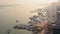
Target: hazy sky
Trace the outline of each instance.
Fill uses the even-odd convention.
[[[36,3],[34,4],[39,3],[37,4],[41,3],[46,4],[46,3],[57,2],[57,0],[0,0],[0,5],[9,4],[31,4]]]

